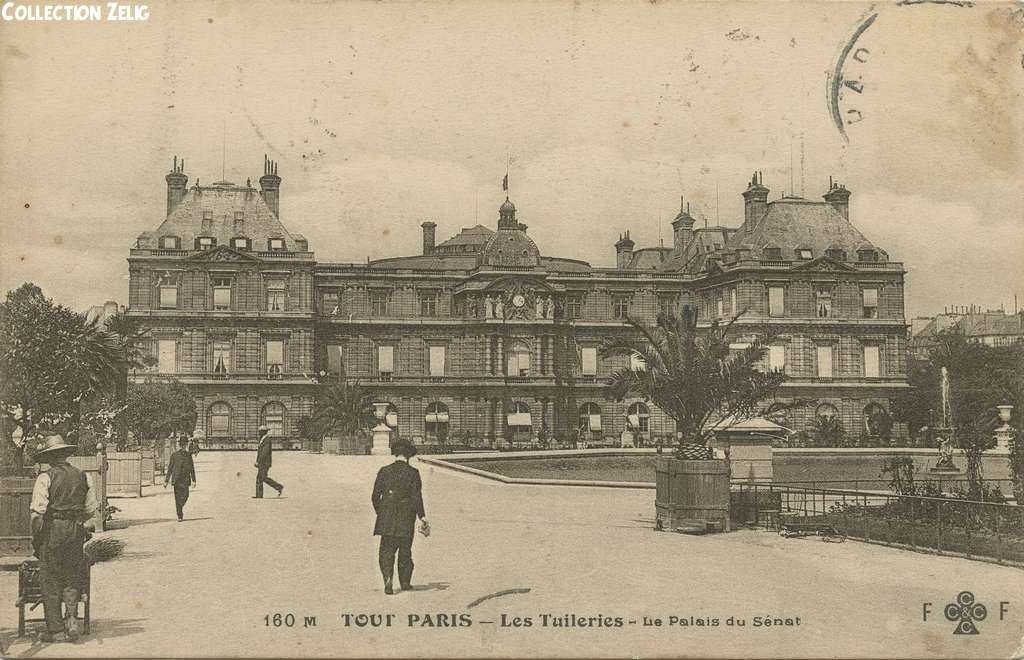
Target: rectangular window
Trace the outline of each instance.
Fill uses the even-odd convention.
[[[273,375],[279,375],[283,372],[284,358],[284,340],[266,340],[266,357],[267,373]]]
[[[879,346],[875,345],[863,346],[864,376],[868,378],[878,378],[880,375],[880,355]]]
[[[376,290],[378,291],[370,291],[369,295],[370,309],[371,316],[387,316],[387,311],[388,293],[385,291]]]
[[[231,278],[216,277],[212,279],[213,291],[213,306],[215,310],[228,310],[231,308],[232,286],[232,282]]]
[[[158,373],[165,374],[169,374],[176,373],[177,369],[176,364],[176,340],[172,339],[160,339],[158,342]]]
[[[394,345],[380,345],[378,348],[378,373],[382,375],[389,375],[393,373],[394,369]]]
[[[772,370],[785,370],[785,345],[769,345],[769,368]]]
[[[723,297],[720,295],[718,295],[716,301],[716,306],[717,316],[720,318],[725,316],[725,303]]]
[[[419,297],[420,301],[420,315],[424,317],[435,317],[437,314],[437,300],[438,294],[435,292],[421,292]]]
[[[769,316],[784,316],[784,295],[785,291],[784,287],[777,286],[773,286],[768,288],[769,300]]]
[[[215,373],[222,374],[226,374],[230,372],[231,358],[231,342],[224,340],[218,340],[213,343],[213,369]]]
[[[207,250],[212,248],[215,244],[215,239],[212,237],[199,237],[197,240],[197,250]]]
[[[236,237],[232,239],[231,245],[234,249],[239,250],[247,251],[249,248],[249,243],[247,238],[241,237]]]
[[[582,307],[583,305],[582,296],[578,295],[569,295],[566,297],[565,308],[565,316],[569,319],[579,319],[582,315]]]
[[[338,313],[340,311],[339,306],[339,296],[338,292],[328,291],[330,292],[324,292],[322,298],[322,306],[321,310],[323,314],[333,315]]]
[[[763,258],[766,260],[782,260],[782,253],[781,248],[775,247],[770,247],[768,248],[764,248],[763,253]]]
[[[280,238],[271,238],[268,242],[268,249],[271,251],[280,251],[284,250],[284,240]]]
[[[429,346],[429,375],[432,377],[443,377],[445,373],[446,346]]]
[[[817,369],[817,376],[820,378],[831,378],[833,375],[833,347],[829,345],[819,345],[816,347]]]
[[[815,295],[816,315],[819,318],[827,318],[831,317],[832,305],[832,298],[830,290],[818,290]]]
[[[735,287],[730,290],[730,313],[734,315],[739,313],[737,297],[737,291]]]
[[[178,289],[176,285],[163,285],[159,287],[159,306],[163,309],[172,309],[177,308],[177,297]]]
[[[628,319],[630,298],[629,295],[623,294],[616,294],[612,296],[612,308],[613,318],[620,320],[624,320]]]
[[[812,249],[802,248],[797,251],[798,258],[802,260],[808,260],[812,259]]]
[[[178,249],[178,238],[176,237],[166,236],[161,238],[161,249]]]
[[[597,376],[597,347],[584,347],[581,349],[582,375],[587,376]]]
[[[327,352],[327,370],[329,374],[336,375],[341,375],[343,367],[343,347],[338,344],[328,344],[326,348]]]
[[[867,288],[862,290],[863,304],[863,317],[870,319],[878,318],[878,290],[874,288]]]
[[[283,280],[268,280],[266,285],[267,289],[267,300],[266,311],[280,312],[285,311],[285,284]]]

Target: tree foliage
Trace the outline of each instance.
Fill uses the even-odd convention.
[[[653,326],[629,318],[629,322],[639,335],[639,340],[617,337],[606,340],[600,352],[604,356],[639,356],[642,368],[624,368],[614,373],[609,380],[609,392],[617,401],[634,394],[654,403],[675,421],[681,444],[704,444],[710,439],[714,422],[723,419],[742,421],[762,414],[762,404],[771,399],[785,377],[781,371],[762,370],[761,364],[768,350],[769,333],[762,329],[742,350],[730,351],[730,344],[739,334],[733,327],[742,312],[723,325],[715,321],[707,328],[697,328],[695,309],[686,306],[682,316],[660,312]]]
[[[27,437],[30,430],[41,424],[46,424],[67,432],[75,427],[80,403],[88,397],[113,391],[123,373],[123,355],[115,338],[96,322],[88,322],[84,316],[46,298],[39,287],[28,283],[8,293],[0,308],[0,411],[4,418],[3,442],[8,448],[15,443],[15,463],[21,462],[23,445],[15,440],[11,430],[19,428],[21,437]]]
[[[151,379],[141,384],[133,384],[129,386],[124,409],[120,414],[128,431],[132,433],[136,441],[163,439],[174,433],[190,434],[194,431],[197,419],[197,408],[193,397],[186,386],[177,380],[155,380]]]

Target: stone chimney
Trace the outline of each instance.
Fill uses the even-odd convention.
[[[842,184],[833,181],[830,176],[830,184],[828,192],[822,198],[847,220],[849,220],[849,200],[851,193]]]
[[[172,211],[183,198],[185,194],[188,178],[183,172],[184,168],[184,163],[183,158],[179,164],[177,156],[174,159],[171,172],[166,175],[165,179],[167,183],[167,215],[169,216]]]
[[[277,163],[271,160],[265,155],[264,173],[259,180],[261,188],[261,195],[267,205],[276,217],[280,218],[279,213],[279,200],[281,179],[277,174]]]
[[[681,203],[680,212],[672,222],[673,230],[673,245],[674,249],[681,252],[685,250],[693,239],[693,227],[696,220],[689,214],[689,205],[685,203],[682,196],[680,198]]]
[[[744,230],[748,232],[753,230],[754,226],[763,216],[767,209],[767,198],[770,190],[764,186],[761,172],[755,172],[752,178],[747,190],[742,193],[745,201],[745,209]]]
[[[431,255],[434,251],[435,245],[436,223],[430,221],[426,221],[421,224],[423,235],[423,255]]]
[[[628,229],[624,234],[620,234],[620,238],[615,245],[616,255],[616,267],[619,269],[626,269],[631,260],[635,244],[630,238]]]

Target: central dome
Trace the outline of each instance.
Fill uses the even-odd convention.
[[[533,240],[529,238],[524,230],[518,229],[500,229],[486,243],[481,254],[480,265],[531,268],[539,265],[540,252]]]

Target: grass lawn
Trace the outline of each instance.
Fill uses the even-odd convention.
[[[477,459],[456,461],[467,466],[515,478],[526,478],[644,482],[653,483],[655,478],[655,456],[583,456],[583,457],[520,459]]]

